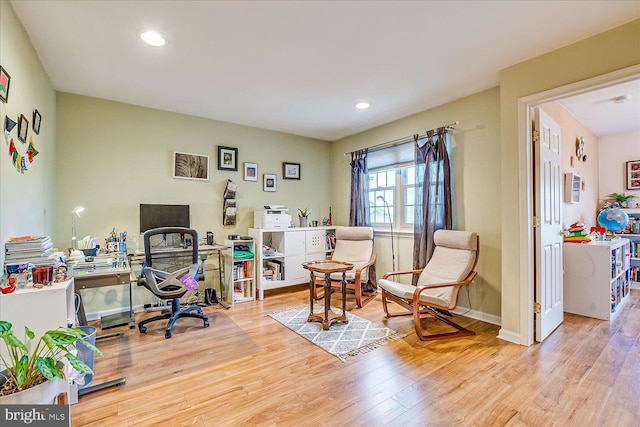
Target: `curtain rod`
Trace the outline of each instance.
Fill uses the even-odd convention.
[[[411,135],[394,140],[374,145],[366,148],[370,151],[374,151],[414,141],[414,137],[415,136]],[[452,130],[460,122],[456,121],[452,123],[444,126],[443,126],[426,131],[423,135],[418,135],[418,139],[425,138],[428,132],[435,131],[440,128],[444,127],[448,130]],[[361,150],[353,150],[353,151],[345,153],[343,154],[346,156]]]

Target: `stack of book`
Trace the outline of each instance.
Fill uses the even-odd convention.
[[[51,250],[53,245],[49,236],[22,236],[12,238],[5,242],[5,266],[14,264],[29,263],[35,266],[54,266],[57,254],[51,254]]]

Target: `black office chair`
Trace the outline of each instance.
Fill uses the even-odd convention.
[[[169,319],[165,332],[165,338],[171,338],[173,325],[180,317],[191,317],[204,320],[204,328],[209,326],[208,317],[203,314],[201,307],[195,306],[181,308],[180,298],[190,290],[179,280],[190,274],[197,282],[198,276],[198,238],[196,230],[179,227],[165,227],[145,231],[144,236],[145,260],[138,283],[139,286],[144,286],[158,298],[171,301],[171,311],[140,321],[138,325],[140,333],[145,333],[147,329],[145,325],[156,320]],[[167,236],[173,234],[179,234],[184,248],[185,236],[191,236],[192,258],[192,264],[170,273],[152,268],[152,248],[150,242],[150,238],[161,233],[166,241]],[[165,248],[157,248],[154,254],[170,252],[161,250]]]

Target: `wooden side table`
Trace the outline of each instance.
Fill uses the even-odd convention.
[[[346,314],[346,296],[347,292],[346,283],[346,271],[351,270],[355,264],[333,260],[323,260],[319,261],[307,262],[302,264],[304,268],[310,271],[310,313],[307,321],[312,321],[321,322],[324,330],[328,330],[333,323],[338,322],[349,323]],[[340,315],[332,311],[330,307],[331,291],[331,273],[342,273],[342,284],[341,288],[342,296],[342,314]],[[314,314],[314,273],[324,274],[325,278],[324,289],[324,317],[320,314]]]

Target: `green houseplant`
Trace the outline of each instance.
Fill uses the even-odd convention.
[[[636,198],[636,196],[632,194],[618,193],[612,193],[606,196],[611,200],[617,202],[622,208],[628,207],[629,203],[632,199]]]
[[[300,227],[307,227],[308,223],[308,218],[310,214],[309,208],[307,206],[303,209],[298,208],[299,213],[298,215],[299,217]]]
[[[5,381],[0,388],[0,396],[5,396],[21,392],[35,387],[47,381],[52,381],[56,378],[65,379],[64,358],[77,371],[90,374],[94,371],[73,353],[73,349],[78,350],[78,343],[80,343],[98,355],[102,355],[99,349],[84,339],[88,335],[80,329],[63,327],[45,332],[38,340],[31,354],[26,344],[14,335],[12,323],[0,320],[0,336],[6,350],[6,356],[0,355],[0,361],[4,367],[4,371],[0,372],[0,382]],[[30,341],[34,340],[36,334],[25,326],[25,336]]]

